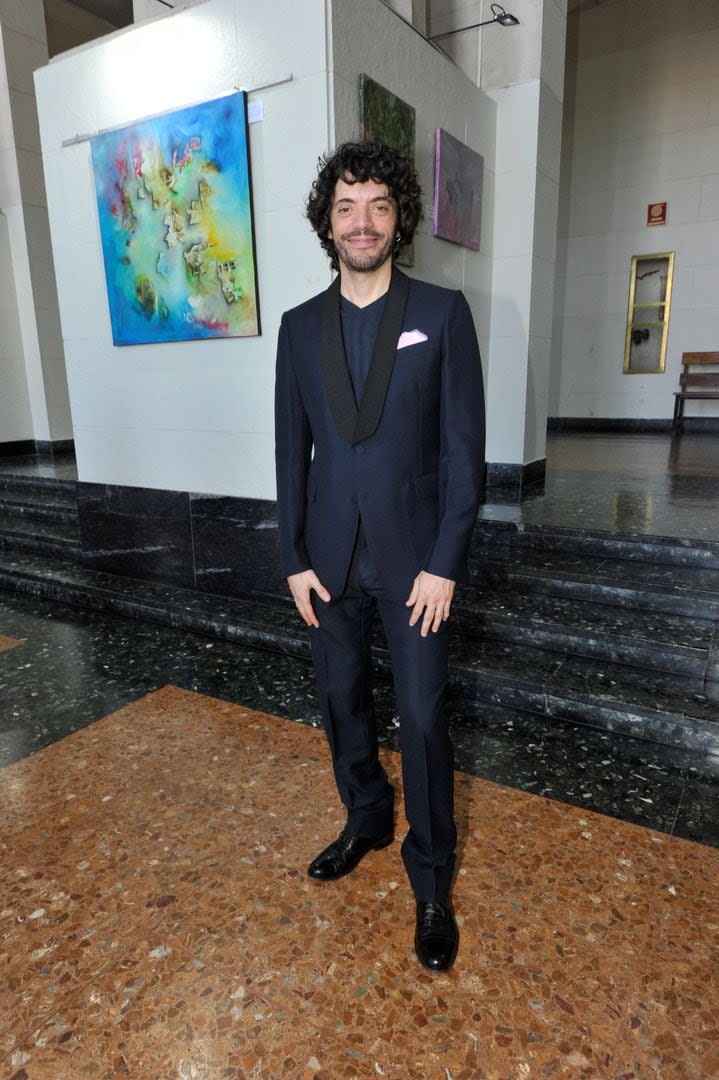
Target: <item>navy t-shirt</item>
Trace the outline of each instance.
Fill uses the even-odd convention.
[[[369,370],[376,338],[384,308],[386,298],[386,294],[364,307],[359,307],[344,297],[340,297],[342,328],[345,351],[354,389],[356,401],[360,404],[365,381]]]

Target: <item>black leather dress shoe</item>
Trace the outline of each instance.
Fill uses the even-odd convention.
[[[458,945],[458,930],[450,902],[428,902],[417,900],[417,908],[415,942],[415,950],[420,963],[429,970],[439,972],[448,970],[454,961]]]
[[[351,872],[369,851],[383,848],[389,845],[394,838],[392,834],[378,838],[357,837],[350,834],[345,827],[336,840],[325,849],[313,860],[308,869],[308,875],[317,880],[335,880]]]

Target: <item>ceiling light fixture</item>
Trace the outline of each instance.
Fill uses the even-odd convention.
[[[507,27],[519,25],[519,19],[511,13],[506,12],[502,5],[495,3],[491,3],[492,18],[487,20],[441,34],[431,36],[429,40],[436,41],[464,31],[469,30],[496,23],[502,26]]]

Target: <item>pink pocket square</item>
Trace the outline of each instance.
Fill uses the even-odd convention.
[[[403,332],[398,339],[397,349],[401,349],[413,345],[429,340],[428,339],[427,335],[417,329]]]

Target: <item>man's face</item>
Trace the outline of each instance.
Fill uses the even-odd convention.
[[[378,269],[392,255],[397,225],[397,211],[395,202],[390,196],[387,185],[370,180],[364,182],[348,183],[340,178],[336,183],[330,217],[329,238],[333,240],[340,262],[352,271],[369,272]]]

